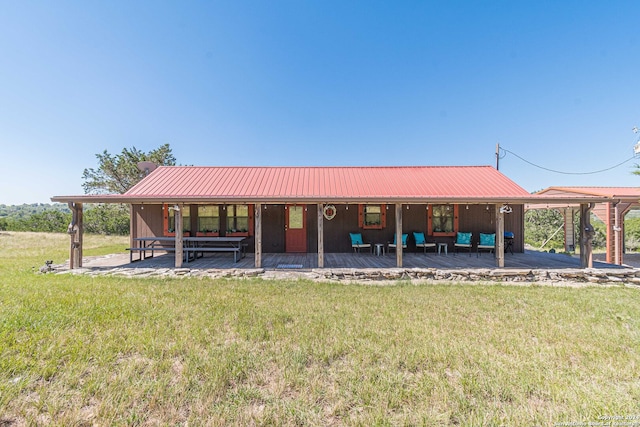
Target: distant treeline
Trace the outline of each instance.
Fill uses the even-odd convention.
[[[67,205],[59,203],[51,204],[36,203],[38,204],[0,205],[0,230],[11,231],[65,232],[72,219],[72,214]],[[85,232],[97,234],[118,235],[129,235],[129,209],[127,205],[111,204],[88,204],[84,206],[83,222]]]

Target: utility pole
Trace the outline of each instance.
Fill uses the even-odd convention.
[[[499,170],[499,156],[500,146],[498,142],[496,145],[496,169]]]

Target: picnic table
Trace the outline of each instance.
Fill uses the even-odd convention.
[[[243,243],[246,239],[246,237],[184,237],[185,246],[184,249],[188,263],[190,259],[190,254],[192,254],[194,259],[199,256],[202,257],[205,252],[232,252],[234,256],[234,262],[238,262],[239,259],[245,256],[244,245]]]
[[[240,258],[245,256],[245,248],[244,241],[247,237],[214,237],[183,237],[183,254],[187,262],[198,257],[202,257],[205,252],[232,252],[234,256],[234,262],[238,262]],[[171,252],[175,252],[175,237],[153,236],[149,237],[138,237],[133,239],[134,246],[126,249],[130,252],[130,262],[153,258],[156,251]],[[134,251],[139,254],[138,260],[133,258]]]
[[[126,250],[130,251],[130,262],[142,260],[149,258],[153,258],[155,251],[161,251],[168,252],[175,251],[175,237],[153,236],[149,237],[138,237],[133,239],[134,246],[126,249]],[[133,255],[136,251],[139,255],[138,259],[134,259]],[[150,257],[148,254],[150,252]]]

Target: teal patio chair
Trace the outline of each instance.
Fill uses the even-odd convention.
[[[471,232],[457,232],[456,237],[457,235],[454,245],[456,255],[460,249],[465,249],[469,251],[469,257],[472,249],[472,236],[473,236]]]
[[[425,254],[427,249],[428,248],[433,248],[435,252],[436,244],[436,243],[426,241],[425,236],[423,232],[413,232],[414,240],[415,238],[416,248],[422,247],[424,251]]]
[[[370,243],[364,243],[363,240],[361,233],[349,233],[351,241],[351,245],[353,249],[354,253],[359,253],[360,249],[367,248],[371,251],[372,247]]]
[[[487,250],[490,252],[494,252],[495,248],[495,233],[488,234],[480,233],[479,236],[479,242],[476,248],[477,256],[479,256],[481,250]]]
[[[397,250],[396,234],[394,232],[394,238],[393,243],[388,243],[387,252],[391,249]],[[407,248],[407,242],[408,234],[402,234],[402,248],[405,249]]]

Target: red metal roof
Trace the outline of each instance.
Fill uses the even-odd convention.
[[[351,167],[224,167],[164,166],[155,170],[125,194],[126,198],[195,200],[202,199],[238,199],[256,201],[292,200],[297,199],[310,201],[371,200],[466,199],[471,200],[526,198],[532,195],[491,166]]]
[[[605,197],[613,199],[640,199],[640,187],[597,187],[575,186],[571,186],[569,187],[550,187],[539,192],[536,194],[545,195],[561,195],[574,194]]]

